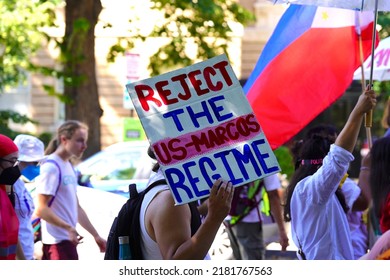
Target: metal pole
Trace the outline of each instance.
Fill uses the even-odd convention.
[[[372,41],[371,62],[370,74],[369,87],[371,88],[373,84],[373,72],[375,55],[376,35],[376,29],[378,13],[378,0],[376,0],[375,3],[374,17],[373,32]],[[372,144],[371,130],[372,124],[372,120],[373,110],[370,110],[365,116],[365,124],[367,136],[368,144],[368,145],[371,150]]]

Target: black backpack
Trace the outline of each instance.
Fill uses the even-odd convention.
[[[144,260],[141,247],[141,233],[139,217],[140,217],[140,211],[143,199],[146,193],[154,187],[160,185],[167,185],[165,178],[152,183],[143,191],[139,193],[138,192],[135,184],[130,184],[129,187],[130,197],[122,207],[117,216],[114,220],[107,239],[107,244],[104,259],[107,260],[119,260],[119,243],[118,236],[129,236],[129,242],[130,246],[131,258],[135,260]],[[189,203],[191,211],[191,231],[193,235],[199,227],[201,223],[200,216],[195,203]]]

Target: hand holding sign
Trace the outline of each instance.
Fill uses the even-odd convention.
[[[215,220],[221,223],[228,214],[230,210],[231,204],[233,197],[233,186],[231,182],[226,182],[221,179],[217,179],[213,185],[210,192],[210,196],[208,200],[208,211],[205,219]]]
[[[135,108],[174,197],[176,204],[183,204],[208,196],[215,180],[222,178],[235,186],[244,184],[278,172],[280,168],[264,134],[225,55],[221,55],[200,63],[155,77],[126,85]]]

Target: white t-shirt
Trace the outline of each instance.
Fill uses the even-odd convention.
[[[73,167],[69,161],[64,161],[56,155],[52,154],[47,159],[55,160],[61,169],[61,183],[59,186],[59,177],[60,175],[58,167],[54,163],[46,162],[41,165],[40,174],[36,179],[37,193],[42,194],[55,196],[54,200],[50,207],[55,214],[67,223],[75,228],[78,221],[77,180]],[[64,240],[69,240],[69,234],[67,230],[50,224],[43,220],[42,221],[42,242],[45,244],[56,244]]]

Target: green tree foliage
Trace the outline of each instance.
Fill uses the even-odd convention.
[[[46,36],[43,30],[46,27],[54,25],[54,15],[53,11],[58,1],[18,0],[2,0],[0,3],[1,24],[0,25],[0,95],[9,89],[24,83],[26,79],[26,73],[34,68],[39,69],[31,63],[31,58],[42,45]],[[9,127],[9,122],[20,124],[35,123],[37,122],[21,114],[8,110],[4,110],[0,112],[0,133],[7,135],[13,139],[19,132],[12,131]]]
[[[253,14],[245,9],[234,0],[196,0],[192,1],[184,0],[151,0],[153,10],[163,13],[163,17],[156,20],[154,27],[148,34],[143,34],[138,27],[140,20],[136,17],[132,17],[129,21],[132,26],[130,31],[134,35],[129,38],[120,38],[117,44],[112,47],[108,55],[108,59],[112,61],[118,53],[123,53],[136,44],[137,40],[143,40],[156,37],[167,39],[165,44],[161,46],[155,54],[151,57],[149,66],[152,76],[157,75],[170,70],[191,65],[198,60],[205,60],[220,54],[225,53],[228,55],[227,47],[234,34],[234,28],[254,22],[255,18]],[[196,52],[193,56],[185,50],[190,44],[196,48]]]
[[[284,146],[282,146],[275,150],[274,149],[274,153],[281,169],[281,173],[286,175],[286,178],[289,179],[294,172],[294,166],[293,157],[288,147]]]
[[[1,111],[0,112],[0,134],[6,135],[12,139],[13,139],[19,134],[30,134],[31,136],[31,133],[27,131],[15,131],[9,128],[9,122],[25,125],[23,124],[32,123],[36,124],[37,122],[31,119],[26,116],[10,110],[3,110]],[[35,136],[42,140],[45,145],[46,146],[49,142],[53,134],[49,133],[43,133],[39,135],[33,135]]]
[[[25,71],[36,71],[59,78],[63,78],[65,91],[62,96],[67,98],[65,113],[67,119],[77,119],[87,123],[91,133],[88,153],[96,153],[100,148],[100,122],[101,110],[98,100],[98,91],[96,83],[94,52],[94,30],[102,7],[100,0],[1,0],[0,5],[0,11],[2,15],[2,22],[6,22],[5,26],[0,25],[0,45],[6,48],[5,52],[0,57],[0,87],[15,86],[23,80]],[[130,30],[131,34],[130,38],[122,38],[111,50],[109,59],[114,60],[116,55],[130,50],[138,40],[154,37],[165,38],[167,42],[150,59],[150,69],[153,76],[172,69],[187,66],[194,63],[195,59],[204,60],[222,53],[227,53],[228,43],[232,38],[234,26],[241,26],[254,20],[254,16],[238,4],[236,0],[195,0],[191,1],[183,0],[150,0],[153,10],[160,12],[163,16],[159,17],[149,34],[143,34],[137,26],[139,22],[137,16],[129,16],[129,22],[135,27]],[[32,65],[30,59],[38,48],[42,46],[45,37],[56,41],[61,51],[60,61],[64,67],[62,72],[47,68]],[[57,3],[65,3],[65,18],[66,28],[64,38],[57,39],[46,36],[43,28],[54,24],[54,11]],[[185,51],[189,43],[196,47],[196,53],[191,56]],[[46,88],[48,94],[56,97],[60,96],[51,88]],[[133,1],[134,5],[138,5],[139,1]]]
[[[26,71],[30,69],[31,63],[30,59],[38,49],[42,46],[45,36],[42,28],[53,25],[53,11],[56,1],[20,0],[2,0],[0,3],[0,13],[1,17],[0,32],[0,94],[9,87],[13,87],[25,81],[26,75]]]
[[[19,133],[14,131],[9,128],[9,122],[11,121],[15,123],[22,124],[33,123],[37,123],[26,116],[12,111],[10,110],[3,110],[1,111],[0,112],[0,134],[3,134],[8,136],[12,138],[13,139]]]
[[[386,38],[390,36],[390,12],[380,12],[378,16],[378,24],[380,27],[380,31],[379,31],[381,39],[382,38]],[[381,93],[382,100],[385,102],[390,96],[390,81],[384,81],[380,82],[376,82],[375,85],[375,89],[379,92]]]
[[[380,26],[380,34],[381,38],[385,38],[390,36],[390,12],[380,12],[378,16],[378,23]]]

